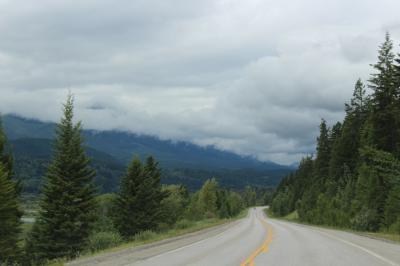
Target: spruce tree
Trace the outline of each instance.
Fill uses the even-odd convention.
[[[146,189],[149,192],[147,196],[146,204],[147,216],[146,214],[147,225],[148,229],[155,229],[161,221],[161,212],[162,214],[161,205],[161,201],[168,195],[168,191],[163,191],[161,185],[161,171],[158,164],[153,156],[149,156],[146,160],[146,165],[144,166],[145,182]]]
[[[354,175],[359,155],[358,151],[360,147],[360,139],[361,129],[365,121],[367,108],[365,93],[365,88],[360,78],[356,83],[354,88],[353,97],[350,102],[350,104],[346,104],[346,115],[343,124],[340,136],[337,139],[333,145],[329,168],[329,176],[334,180],[340,184],[346,168]]]
[[[62,257],[72,258],[85,248],[93,224],[95,208],[95,200],[94,198],[96,190],[93,181],[95,173],[89,166],[89,160],[85,153],[83,146],[83,141],[81,135],[81,123],[73,124],[73,96],[69,95],[63,110],[63,117],[57,128],[57,136],[54,145],[53,158],[46,175],[41,197],[39,214],[35,223],[27,244],[27,252],[33,261],[40,261]]]
[[[161,208],[162,206],[161,202],[167,194],[167,191],[162,191],[160,180],[161,174],[158,164],[152,156],[148,158],[144,167],[139,158],[135,157],[129,166],[126,174],[121,180],[120,190],[116,202],[116,213],[114,218],[116,227],[125,238],[129,238],[142,231],[149,230],[155,230],[159,224],[160,220],[163,216]]]
[[[8,177],[8,171],[6,171],[4,166],[0,162],[0,264],[14,263],[18,258],[19,252],[19,248],[17,245],[19,239],[20,227],[20,219],[21,213],[19,207],[19,201],[17,196],[15,183]]]
[[[7,143],[5,134],[2,127],[1,118],[0,119],[0,237],[0,264],[7,261],[13,263],[17,260],[20,252],[19,248],[17,245],[19,238],[22,212],[19,201],[21,188],[18,182],[13,179],[13,159],[11,154],[7,151],[6,147]]]
[[[331,148],[331,145],[329,137],[329,130],[324,119],[322,119],[320,126],[320,134],[317,140],[317,155],[315,161],[315,175],[318,181],[319,180],[323,180],[327,178],[329,173],[329,164]]]
[[[1,116],[0,117],[0,162],[2,163],[3,167],[6,172],[8,177],[11,179],[11,178],[13,174],[13,157],[9,150],[7,146],[7,139],[5,134],[4,131],[2,123]]]
[[[374,91],[371,98],[372,108],[370,117],[371,125],[371,131],[372,145],[378,149],[393,153],[398,153],[400,138],[399,126],[400,110],[396,100],[399,94],[399,89],[396,85],[396,74],[394,64],[394,60],[395,56],[393,52],[393,44],[388,32],[385,38],[385,42],[380,47],[378,57],[378,62],[373,66],[376,71],[369,81],[369,87]]]
[[[128,167],[127,172],[121,179],[120,189],[115,204],[114,224],[122,236],[128,238],[133,236],[142,230],[147,229],[143,220],[147,219],[145,207],[145,194],[149,192],[144,189],[144,171],[143,166],[139,158],[135,157]]]

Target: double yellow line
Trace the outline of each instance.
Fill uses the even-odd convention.
[[[254,260],[261,252],[268,252],[269,248],[269,245],[272,241],[273,235],[273,231],[272,226],[268,224],[265,220],[258,218],[263,225],[267,230],[267,235],[265,240],[260,247],[255,250],[241,265],[242,266],[253,266],[255,265]]]

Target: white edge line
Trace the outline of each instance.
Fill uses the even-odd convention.
[[[400,266],[400,265],[388,259],[387,259],[372,251],[356,244],[332,235],[328,233],[319,230],[315,230],[322,234],[335,240],[340,241],[346,244],[357,248],[369,254],[370,255],[375,257],[391,265],[396,266]]]
[[[192,243],[175,249],[164,252],[154,256],[148,258],[143,260],[138,261],[137,263],[150,260],[153,259],[169,254],[174,253],[178,251],[201,243],[207,241],[211,239],[219,236],[225,233],[226,233],[226,231],[234,228],[240,225],[242,223],[240,222],[235,225],[215,235],[209,237]]]

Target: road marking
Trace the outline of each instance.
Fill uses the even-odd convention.
[[[232,222],[232,223],[236,223],[223,230],[223,231],[218,233],[215,235],[210,236],[204,239],[198,240],[189,244],[164,252],[161,253],[142,260],[139,261],[141,262],[151,260],[155,258],[162,257],[162,256],[170,254],[175,253],[184,249],[200,244],[214,238],[218,237],[223,234],[227,231],[239,226],[240,225],[241,225],[243,221],[246,221],[243,219],[241,220],[240,220]]]
[[[267,230],[267,236],[265,240],[262,245],[253,252],[241,265],[242,266],[254,266],[255,264],[254,260],[260,253],[264,252],[264,253],[268,252],[269,248],[269,244],[272,242],[273,236],[273,230],[271,225],[270,225],[263,219],[258,218],[258,219]]]
[[[315,230],[326,236],[336,240],[339,241],[340,241],[346,244],[357,248],[369,254],[370,255],[387,263],[394,266],[400,266],[400,264],[397,264],[397,263],[385,258],[374,252],[370,250],[356,244],[340,238],[319,230]]]

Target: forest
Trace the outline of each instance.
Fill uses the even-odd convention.
[[[275,192],[271,206],[272,215],[283,216],[296,212],[299,220],[303,222],[366,231],[382,231],[400,234],[400,90],[400,54],[395,54],[392,40],[388,32],[383,43],[379,48],[377,64],[372,65],[374,71],[365,85],[360,79],[356,82],[352,99],[345,106],[345,115],[344,120],[329,127],[326,121],[322,119],[316,147],[316,154],[303,158],[298,169],[282,180]]]

